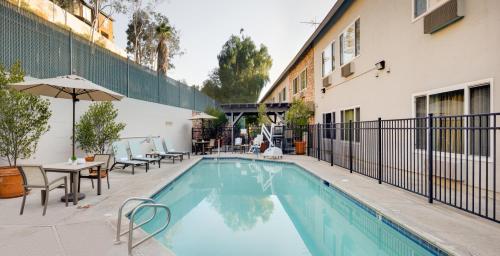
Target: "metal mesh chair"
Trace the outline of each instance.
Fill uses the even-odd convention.
[[[100,178],[106,178],[107,182],[108,189],[110,189],[109,174],[109,165],[111,157],[111,155],[109,154],[95,154],[94,157],[94,161],[97,162],[104,162],[104,165],[101,166],[101,176]],[[83,171],[79,173],[78,187],[79,193],[80,191],[80,187],[81,179],[89,179],[91,180],[92,188],[94,188],[94,184],[93,180],[99,178],[97,173],[97,169],[92,169],[87,172]]]
[[[68,205],[67,176],[59,174],[52,175],[50,181],[45,171],[42,166],[32,165],[25,165],[20,167],[20,171],[23,179],[23,197],[20,215],[23,214],[27,193],[29,189],[38,188],[42,188],[42,202],[44,206],[43,213],[43,217],[46,213],[47,206],[50,191],[57,188],[63,188],[65,192],[65,198],[66,208]]]

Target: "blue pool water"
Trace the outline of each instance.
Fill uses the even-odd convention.
[[[157,202],[169,206],[172,212],[172,219],[169,227],[155,238],[179,256],[198,255],[284,255],[288,256],[299,255],[434,255],[433,249],[427,249],[423,246],[388,224],[368,209],[299,167],[292,164],[238,159],[206,159],[201,161],[179,178],[154,196]],[[142,228],[150,233],[162,225],[162,212],[155,220]],[[146,219],[151,213],[143,210],[138,216],[136,223]]]

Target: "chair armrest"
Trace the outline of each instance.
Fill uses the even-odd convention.
[[[67,182],[67,176],[65,175],[60,177],[59,177],[52,180],[48,182],[48,186],[49,186],[61,180],[66,180]]]

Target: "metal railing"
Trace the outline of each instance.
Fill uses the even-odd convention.
[[[167,228],[170,222],[171,217],[171,213],[169,208],[162,204],[157,204],[153,199],[149,198],[145,198],[133,197],[134,198],[129,198],[123,202],[118,211],[117,230],[115,241],[115,244],[121,244],[120,237],[128,233],[128,255],[132,255],[132,250],[139,245],[163,231]],[[164,209],[166,213],[166,220],[164,225],[160,228],[153,232],[134,244],[133,241],[133,231],[138,228],[146,224],[155,219],[157,212],[158,208]],[[121,225],[122,213],[123,209],[126,205],[133,201],[138,201],[143,203],[136,206],[131,210],[129,225],[129,229],[127,231],[121,232]],[[139,224],[134,226],[134,219],[136,214],[144,208],[154,208],[153,214],[151,217]]]
[[[387,183],[428,198],[429,203],[437,201],[494,221],[499,222],[498,193],[497,160],[499,156],[497,146],[500,142],[497,138],[499,113],[487,114],[452,116],[436,116],[430,115],[426,117],[388,120],[379,119],[371,121],[310,125],[308,129],[308,155],[329,163],[375,179],[380,183]]]

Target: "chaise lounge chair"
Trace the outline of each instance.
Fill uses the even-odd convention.
[[[187,151],[178,151],[174,149],[171,146],[170,149],[167,145],[165,140],[162,141],[162,146],[164,149],[166,153],[178,154],[187,155],[188,157],[189,160],[191,152]],[[160,137],[159,140],[161,141]]]
[[[124,169],[129,166],[132,166],[132,174],[135,174],[135,167],[145,165],[146,169],[146,173],[148,171],[149,167],[149,163],[141,161],[131,160],[127,151],[127,149],[123,142],[118,141],[113,143],[112,146],[114,157],[114,163],[110,169],[109,171],[112,171],[114,167],[118,164],[123,165],[122,169]]]
[[[158,163],[158,167],[161,167],[161,158],[157,157],[150,157],[146,156],[141,147],[140,142],[140,141],[136,139],[133,139],[128,141],[131,154],[131,158],[132,160],[141,161],[147,163],[148,165],[151,163]]]
[[[177,157],[181,162],[183,159],[183,155],[182,153],[174,152],[167,152],[163,146],[163,145],[160,138],[153,138],[153,144],[154,154],[157,154],[162,159],[168,158],[172,160],[174,164]]]

